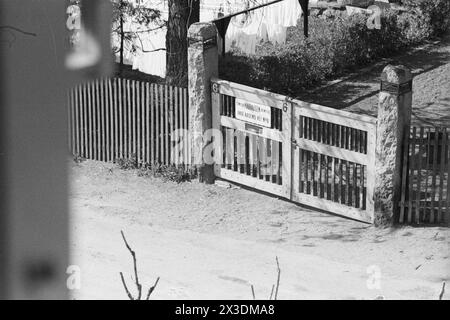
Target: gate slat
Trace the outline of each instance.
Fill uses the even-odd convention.
[[[439,135],[440,131],[439,128],[436,128],[434,134],[434,138],[433,159],[432,176],[432,180],[431,193],[432,191],[431,200],[431,201],[430,223],[434,223],[435,217],[435,204],[436,190],[437,186],[436,186],[437,164],[439,139]]]
[[[442,218],[442,212],[444,203],[443,202],[443,192],[445,176],[446,147],[447,141],[447,133],[446,128],[443,128],[442,134],[441,147],[440,169],[439,172],[440,181],[439,194],[438,216],[437,219],[439,220],[436,222],[444,222]]]

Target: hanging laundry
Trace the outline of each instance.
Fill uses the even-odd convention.
[[[298,20],[302,13],[302,10],[298,0],[285,0],[278,3],[272,4],[262,8],[232,18],[226,34],[226,52],[230,51],[234,47],[249,55],[256,53],[256,44],[261,41],[269,41],[275,44],[283,45],[286,41],[287,33],[287,27],[296,26]],[[262,0],[261,4],[267,3],[273,0]]]

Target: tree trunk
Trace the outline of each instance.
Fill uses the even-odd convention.
[[[123,16],[121,13],[120,18],[120,66],[122,67],[124,63],[124,36],[125,38],[124,31],[124,25]]]
[[[200,9],[200,0],[168,0],[169,14],[167,25],[166,46],[166,56],[167,60],[166,69],[166,82],[171,85],[187,87],[187,76],[188,72],[187,59],[187,49],[188,45],[187,36],[187,31],[190,25],[199,21]]]

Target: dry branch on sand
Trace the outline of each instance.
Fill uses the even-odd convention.
[[[139,281],[138,273],[137,268],[137,261],[135,252],[132,250],[127,241],[123,232],[122,230],[121,233],[124,242],[133,259],[134,270],[135,278],[135,283],[137,290],[137,297],[134,297],[131,293],[127,286],[122,272],[119,273],[121,278],[122,283],[129,299],[132,300],[141,300],[142,296],[142,285]],[[160,278],[158,277],[155,282],[153,286],[149,288],[145,300],[148,300],[155,289],[158,283]]]
[[[277,279],[276,284],[272,285],[271,294],[270,292],[269,300],[277,300],[278,296],[279,287],[280,285],[280,281],[281,269],[280,269],[278,257],[276,257],[277,269]],[[254,288],[253,284],[251,284],[251,288],[253,300],[256,300],[256,297]]]

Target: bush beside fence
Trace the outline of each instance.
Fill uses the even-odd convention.
[[[310,35],[308,39],[303,38],[302,27],[294,28],[289,31],[287,44],[281,46],[277,45],[266,44],[259,47],[255,56],[244,55],[236,51],[227,54],[220,60],[220,78],[288,95],[294,95],[323,81],[343,74],[354,68],[366,65],[382,57],[387,57],[412,45],[418,44],[431,37],[442,34],[450,26],[450,1],[445,0],[425,0],[422,5],[410,6],[410,11],[402,13],[395,11],[383,11],[381,18],[381,30],[368,30],[367,25],[367,15],[339,16],[329,19],[310,17]],[[426,6],[430,1],[432,5]]]

